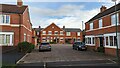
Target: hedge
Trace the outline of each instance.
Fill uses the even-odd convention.
[[[24,41],[26,42],[22,42],[18,43],[17,50],[20,52],[29,52],[30,53],[35,47],[35,45],[31,43]]]

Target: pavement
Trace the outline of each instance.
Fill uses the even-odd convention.
[[[5,65],[15,65],[17,61],[21,59],[21,58],[26,54],[17,52],[16,48],[15,50],[12,50],[8,52],[2,54],[2,64]]]
[[[92,68],[98,66],[108,66],[106,67],[110,66],[108,67],[113,68],[114,65],[114,68],[119,68],[119,64],[118,64],[114,61],[116,58],[112,56],[106,55],[102,53],[87,51],[80,51],[74,50],[72,49],[72,45],[68,44],[54,44],[52,45],[52,49],[51,51],[47,51],[39,52],[38,48],[37,48],[30,53],[27,54],[17,62],[17,66],[24,68],[23,66],[27,67],[26,66],[32,67],[32,66],[36,68],[38,67],[39,68],[62,68],[60,67],[65,68],[74,68],[72,67],[76,68],[79,67],[77,68],[81,67],[79,68],[83,67],[83,68],[91,66],[90,67]]]

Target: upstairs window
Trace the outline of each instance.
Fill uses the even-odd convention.
[[[8,15],[0,15],[0,23],[5,24],[9,24],[10,22],[10,16]]]
[[[90,23],[90,30],[94,29],[93,28],[93,23]]]
[[[43,31],[42,34],[45,35],[46,33],[46,31]]]
[[[58,35],[58,31],[55,31],[54,34],[57,35]]]
[[[102,26],[102,19],[99,19],[99,28],[103,27]]]
[[[112,15],[111,16],[111,25],[115,25],[116,23],[116,15],[114,14]],[[119,14],[117,12],[117,24],[119,24]]]
[[[37,35],[39,35],[39,32],[37,32]]]
[[[77,36],[80,36],[80,32],[77,32]]]
[[[51,35],[52,35],[52,31],[48,31],[48,34]]]
[[[66,32],[67,37],[68,36],[71,36],[71,33],[70,32]]]
[[[63,35],[63,31],[60,31],[60,35]]]

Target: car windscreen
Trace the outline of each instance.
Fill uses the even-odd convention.
[[[77,42],[74,44],[80,45],[84,45],[84,43],[82,42]]]
[[[41,43],[41,45],[49,45],[49,43]]]

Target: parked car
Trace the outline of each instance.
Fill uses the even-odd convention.
[[[74,42],[73,45],[73,49],[78,50],[87,50],[87,46],[82,42],[80,41],[76,41],[78,42]]]
[[[44,42],[40,44],[39,47],[39,51],[47,50],[51,51],[51,47],[50,43],[46,42]]]

